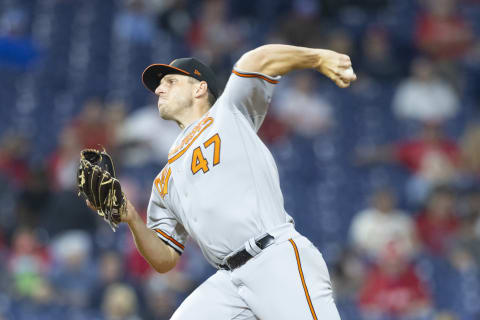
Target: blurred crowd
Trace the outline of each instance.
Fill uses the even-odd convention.
[[[169,148],[179,131],[175,123],[166,123],[158,117],[154,96],[141,87],[140,71],[152,62],[167,63],[177,57],[196,56],[213,67],[223,84],[227,81],[233,64],[246,51],[264,43],[282,43],[331,49],[350,55],[359,80],[343,92],[313,72],[296,72],[283,78],[275,92],[270,110],[259,134],[277,159],[287,211],[295,218],[298,230],[312,239],[327,259],[341,319],[390,320],[471,320],[480,318],[480,55],[480,2],[475,0],[224,0],[97,0],[80,4],[73,0],[0,0],[0,269],[0,319],[98,319],[106,320],[167,319],[184,298],[215,270],[207,264],[197,246],[190,240],[177,268],[165,275],[156,274],[138,253],[127,227],[123,226],[115,233],[76,194],[76,172],[81,148],[104,148],[112,155],[124,192],[145,217],[153,179],[164,165]],[[57,30],[57,19],[70,28]],[[332,239],[327,239],[328,230],[333,230]]]

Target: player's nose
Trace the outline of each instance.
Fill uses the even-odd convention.
[[[165,91],[161,84],[159,84],[155,90],[155,94],[159,96],[161,95],[159,94],[165,93]]]

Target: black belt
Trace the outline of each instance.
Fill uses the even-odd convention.
[[[226,260],[225,264],[219,266],[220,269],[228,270],[232,270],[237,268],[245,264],[249,260],[254,257],[245,249],[243,249],[234,254]],[[268,234],[263,237],[255,241],[256,245],[262,250],[274,243],[274,237]]]

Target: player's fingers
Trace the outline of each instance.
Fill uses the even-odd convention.
[[[340,54],[338,55],[339,59],[339,60],[344,61],[350,61],[350,57],[348,55],[344,54]]]
[[[341,69],[346,69],[351,68],[352,65],[350,60],[346,61],[343,60],[339,62],[338,67]]]
[[[337,78],[335,81],[336,85],[341,88],[345,88],[349,86],[351,82],[345,81],[341,78]]]
[[[345,82],[351,82],[356,80],[357,78],[356,74],[352,71],[347,70],[347,71],[341,74],[340,78]]]
[[[341,70],[337,68],[336,70],[332,70],[330,71],[326,74],[337,86],[341,88],[345,88],[349,86],[351,81],[355,81],[356,77],[355,75],[351,76],[344,75],[346,71],[345,70]]]
[[[343,80],[348,82],[355,81],[357,77],[356,76],[355,72],[354,72],[352,67],[351,66],[347,68],[343,68],[339,69],[339,74],[338,76]]]

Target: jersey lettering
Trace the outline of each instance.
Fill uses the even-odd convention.
[[[173,151],[169,154],[169,158],[168,163],[171,164],[183,155],[198,137],[205,129],[211,125],[214,121],[212,117],[206,117],[195,126],[192,130]]]
[[[218,133],[216,134],[210,138],[204,143],[204,147],[207,148],[213,143],[214,145],[214,155],[213,166],[217,165],[220,161],[220,147],[221,141],[219,136]]]
[[[163,168],[159,176],[154,180],[154,184],[158,192],[163,199],[168,192],[168,183],[171,173],[171,169],[169,166],[167,171],[167,168],[168,167]]]
[[[205,173],[209,172],[208,162],[204,156],[202,152],[200,145],[199,147],[195,148],[192,155],[191,169],[193,174],[196,174],[200,169]],[[213,162],[213,166],[214,166],[220,163],[220,151],[221,141],[220,137],[217,133],[204,142],[203,146],[206,148],[213,144],[214,146]]]
[[[200,148],[201,147],[198,147],[194,149],[192,157],[191,169],[193,174],[195,174],[200,170],[201,170],[205,173],[209,171],[208,164],[208,163],[203,154]]]

